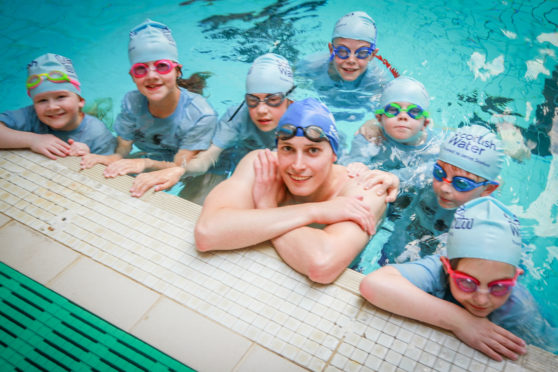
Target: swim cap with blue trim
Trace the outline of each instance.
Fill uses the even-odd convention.
[[[406,102],[421,106],[424,110],[428,110],[430,102],[430,97],[423,84],[417,80],[411,77],[403,76],[404,77],[399,77],[388,82],[384,87],[380,101],[380,108],[383,108],[387,105],[394,102]]]
[[[334,117],[326,106],[315,98],[307,98],[302,100],[293,102],[288,108],[281,118],[278,124],[278,128],[286,124],[294,125],[298,127],[305,128],[312,125],[320,127],[324,131],[335,154],[337,154],[339,143],[339,136],[336,127]],[[302,130],[298,129],[297,130],[296,136],[304,136]]]
[[[272,53],[267,53],[255,59],[248,73],[246,80],[246,93],[250,94],[261,93],[286,93],[294,86],[293,73],[288,61],[282,56]]]
[[[73,66],[71,59],[57,54],[47,53],[36,58],[27,65],[28,76],[56,71],[60,71],[66,73],[70,79],[78,81],[78,78]],[[69,82],[55,83],[44,78],[39,85],[29,90],[29,94],[32,99],[39,93],[64,90],[72,92],[81,95],[81,90]]]
[[[142,62],[142,63],[164,59],[168,59],[178,63],[178,53],[176,43],[172,36],[171,30],[165,25],[161,23],[146,19],[143,23],[139,24],[130,31],[129,37],[128,54],[131,65]]]
[[[508,263],[515,266],[519,265],[522,245],[519,220],[506,206],[499,201],[491,197],[480,197],[466,203],[458,208],[455,213],[454,219],[450,228],[447,241],[447,253],[449,259],[458,258],[477,258]]]
[[[332,35],[332,41],[336,38],[345,38],[365,41],[370,43],[376,45],[377,32],[374,20],[366,13],[362,11],[355,11],[347,14],[342,17],[336,22]]]
[[[442,144],[438,159],[476,175],[492,181],[496,180],[503,166],[505,155],[500,141],[497,137],[495,133],[484,127],[479,125],[472,125],[459,128],[456,132],[450,135]]]

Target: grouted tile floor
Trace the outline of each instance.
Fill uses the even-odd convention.
[[[449,333],[385,312],[366,303],[357,291],[362,274],[348,270],[332,285],[316,285],[284,264],[270,245],[264,244],[233,252],[199,253],[194,247],[193,228],[201,207],[166,193],[148,193],[140,199],[130,198],[128,190],[133,180],[129,177],[107,180],[102,177],[103,167],[99,165],[87,171],[79,171],[79,158],[70,158],[54,161],[27,151],[0,151],[0,258],[3,262],[191,367],[201,371],[453,371],[558,371],[558,356],[529,345],[529,352],[517,361],[495,362],[462,343]]]

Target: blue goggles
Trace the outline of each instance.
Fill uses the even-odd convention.
[[[350,49],[346,47],[341,45],[342,46],[333,47],[333,51],[330,57],[330,61],[336,56],[339,58],[344,60],[349,58],[352,53]],[[375,44],[371,44],[370,48],[365,46],[359,48],[355,50],[354,54],[355,54],[356,58],[361,59],[365,59],[369,57],[373,52],[375,48]]]
[[[414,119],[426,118],[430,115],[428,112],[418,105],[412,104],[408,106],[408,107],[404,109],[396,103],[390,103],[383,108],[385,109],[379,109],[375,111],[375,113],[381,115],[383,114],[390,118],[394,117],[399,115],[402,111],[407,113],[410,117]]]
[[[465,192],[470,191],[481,186],[488,185],[500,185],[496,182],[492,181],[476,182],[470,179],[465,177],[457,176],[453,177],[451,181],[447,180],[447,174],[443,168],[437,163],[434,164],[433,175],[434,179],[438,181],[442,181],[447,183],[451,183],[455,190],[459,192]]]

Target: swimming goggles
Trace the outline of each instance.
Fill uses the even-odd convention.
[[[165,59],[155,61],[151,67],[145,63],[135,63],[131,68],[129,72],[132,76],[136,78],[140,78],[144,77],[148,74],[149,70],[155,71],[159,74],[165,75],[171,72],[174,68],[178,66],[178,63]]]
[[[294,86],[285,93],[280,92],[267,95],[267,96],[262,99],[254,95],[250,94],[245,94],[245,101],[248,107],[253,108],[257,107],[261,103],[259,102],[263,102],[271,107],[276,107],[280,106],[287,96],[289,94],[297,87]]]
[[[310,125],[306,127],[302,127],[296,126],[292,124],[285,124],[278,129],[276,135],[277,139],[283,140],[287,140],[292,138],[297,135],[298,129],[302,131],[305,137],[311,141],[315,142],[328,141],[329,143],[329,140],[323,129],[320,126]]]
[[[333,51],[331,55],[330,60],[332,60],[334,56],[344,60],[349,58],[352,52],[348,47],[341,45],[336,47],[333,47]],[[359,48],[355,50],[354,54],[355,54],[356,58],[361,59],[365,59],[369,57],[373,52],[375,48],[375,44],[371,44],[370,48],[365,46]]]
[[[410,117],[414,119],[427,118],[430,114],[418,105],[412,104],[407,107],[408,108],[403,109],[399,104],[395,103],[390,103],[383,108],[385,109],[379,109],[375,111],[376,114],[381,115],[383,114],[390,118],[394,117],[399,115],[401,111],[406,112]]]
[[[477,278],[456,270],[453,270],[447,257],[442,256],[440,258],[448,274],[453,280],[456,286],[462,291],[468,293],[478,292],[483,293],[488,293],[494,296],[499,297],[506,296],[516,284],[517,279],[519,275],[523,274],[523,270],[519,268],[516,268],[516,272],[514,278],[502,279],[493,281],[487,284],[488,289],[479,289],[480,282]]]
[[[466,177],[458,176],[453,177],[451,181],[448,180],[446,171],[437,163],[434,164],[433,175],[434,179],[438,181],[442,181],[447,183],[451,183],[455,190],[459,192],[466,192],[474,189],[481,186],[488,185],[498,185],[498,183],[493,181],[476,182]]]
[[[80,90],[80,83],[76,80],[69,77],[65,72],[59,71],[54,70],[47,73],[35,74],[28,77],[26,84],[28,91],[37,87],[45,80],[55,83],[63,83],[68,82],[72,84],[76,87],[79,92]]]

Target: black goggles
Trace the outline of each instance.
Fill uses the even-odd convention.
[[[257,107],[261,101],[271,107],[277,107],[281,105],[289,93],[290,94],[297,86],[293,86],[290,90],[285,93],[280,92],[267,95],[267,96],[262,99],[254,95],[250,94],[245,94],[245,101],[248,107],[253,108]]]
[[[276,135],[277,139],[283,140],[287,140],[292,138],[297,135],[298,128],[302,131],[305,137],[311,141],[316,142],[326,141],[330,142],[325,132],[320,126],[310,125],[306,127],[302,127],[296,126],[292,124],[283,124],[277,131]]]

